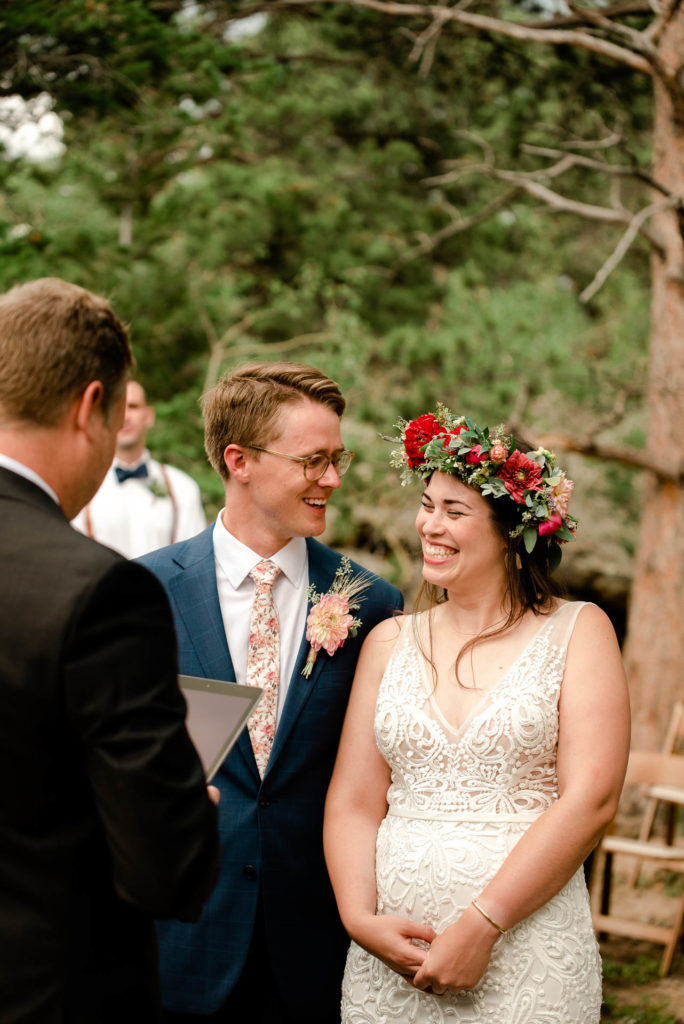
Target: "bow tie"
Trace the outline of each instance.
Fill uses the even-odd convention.
[[[147,478],[149,474],[147,464],[143,463],[135,468],[130,470],[118,466],[114,467],[117,478],[120,484],[131,478]]]

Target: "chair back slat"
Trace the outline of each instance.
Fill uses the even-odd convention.
[[[634,750],[630,753],[625,785],[634,784],[661,785],[684,789],[684,756],[676,754],[666,754],[650,751]]]
[[[663,747],[663,753],[684,754],[684,702],[678,701],[674,706],[668,729]]]

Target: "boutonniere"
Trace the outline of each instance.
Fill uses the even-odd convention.
[[[157,479],[153,479],[148,483],[148,488],[154,496],[159,498],[168,496],[168,491],[164,484]]]
[[[306,638],[311,645],[301,674],[309,678],[319,650],[323,648],[331,656],[343,645],[348,636],[355,636],[363,622],[349,613],[359,609],[361,602],[361,594],[371,585],[372,577],[370,573],[362,573],[354,576],[350,559],[344,555],[337,570],[329,591],[321,595],[317,593],[313,585],[308,586],[308,599],[313,605],[307,619]]]

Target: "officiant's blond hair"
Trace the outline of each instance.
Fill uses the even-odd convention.
[[[345,401],[337,383],[315,367],[299,362],[251,362],[223,376],[213,388],[206,392],[202,399],[205,428],[205,450],[212,466],[225,481],[230,477],[223,457],[226,447],[231,444],[267,447],[277,435],[276,421],[281,408],[305,398],[329,407],[340,417],[345,409]]]
[[[103,408],[106,414],[112,402],[121,395],[132,355],[126,330],[105,299],[62,279],[49,277],[38,279],[16,286],[0,297],[0,416],[1,420],[24,422],[47,427],[57,423],[70,403],[93,381],[98,380],[103,384]]]

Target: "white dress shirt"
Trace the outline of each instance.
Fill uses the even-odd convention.
[[[73,526],[101,543],[113,548],[128,558],[135,558],[172,543],[190,538],[207,527],[198,484],[188,475],[175,467],[159,464],[146,450],[141,459],[129,465],[115,459],[98,491],[86,508],[82,510],[72,522]],[[148,478],[129,478],[120,484],[114,467],[131,470],[144,463],[148,466]]]
[[[54,491],[34,470],[20,462],[4,454],[0,453],[0,467],[8,470],[16,474],[25,478],[39,487],[54,500],[57,505],[60,505],[59,499],[57,495]]]
[[[213,540],[218,593],[225,632],[237,682],[241,684],[245,682],[251,613],[256,584],[248,574],[263,558],[236,539],[223,525],[221,510],[213,530]],[[277,717],[279,721],[305,628],[308,599],[308,554],[305,539],[294,538],[269,559],[282,569],[273,586],[273,596],[280,623],[280,676]]]

